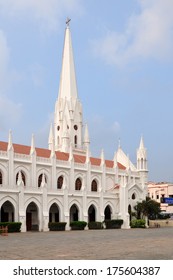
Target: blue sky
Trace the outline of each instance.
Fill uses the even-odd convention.
[[[79,97],[83,105],[84,123],[88,123],[91,145],[92,156],[98,156],[103,148],[107,159],[112,159],[120,137],[122,149],[130,155],[131,161],[136,162],[136,151],[142,134],[144,138],[144,142],[148,152],[149,180],[158,181],[173,181],[173,50],[173,0],[167,0],[86,0],[14,0],[0,0],[0,137],[1,141],[7,141],[9,128],[13,131],[13,142],[30,145],[32,132],[35,134],[36,146],[47,147],[49,128],[53,115],[55,102],[58,92],[64,35],[65,23],[67,16],[71,18],[71,29],[76,69]]]

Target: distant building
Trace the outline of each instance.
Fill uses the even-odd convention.
[[[134,165],[123,151],[120,145],[111,160],[105,160],[103,149],[99,158],[92,157],[90,151],[90,140],[87,124],[83,130],[83,116],[82,105],[79,99],[78,95],[70,29],[67,23],[65,35],[60,83],[58,97],[55,104],[54,124],[51,125],[48,143],[48,149],[36,148],[33,135],[31,141],[31,146],[27,146],[13,143],[11,130],[7,142],[0,142],[0,221],[18,221],[22,222],[22,231],[31,230],[48,231],[48,222],[67,222],[67,230],[71,221],[83,220],[87,222],[94,221],[102,221],[105,219],[124,219],[123,228],[129,228],[129,215],[138,201],[145,199],[147,191],[147,178],[148,174],[147,165],[147,154],[142,137],[137,152],[137,165]],[[132,129],[133,132],[133,124],[130,124]]]
[[[173,198],[173,183],[161,182],[159,183],[149,182],[148,187],[148,196],[152,199],[160,203],[161,203],[161,210],[169,213],[173,213],[173,205],[166,203],[164,203],[164,198]]]

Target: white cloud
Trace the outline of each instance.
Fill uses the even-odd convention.
[[[81,0],[14,0],[0,0],[0,8],[1,14],[5,15],[6,16],[21,18],[25,18],[38,22],[43,27],[47,29],[53,30],[58,28],[60,19],[62,22],[62,17],[64,17],[64,12],[68,16],[72,16],[74,13],[76,17],[77,16],[81,15],[82,12],[83,14],[83,9],[81,4]]]
[[[114,64],[121,66],[126,64],[132,61],[136,58],[152,58],[162,60],[173,58],[172,52],[173,44],[173,0],[138,0],[141,9],[139,14],[133,15],[128,19],[127,25],[125,30],[122,34],[111,30],[107,31],[107,33],[104,38],[92,41],[92,45],[95,55],[100,57],[106,61],[107,63]]]

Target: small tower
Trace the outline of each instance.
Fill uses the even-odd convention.
[[[140,171],[148,171],[147,166],[147,151],[144,145],[143,137],[141,137],[140,143],[139,147],[137,151],[137,169]]]
[[[139,147],[137,151],[137,169],[140,175],[141,179],[142,187],[145,191],[143,194],[143,198],[144,200],[147,194],[147,186],[148,176],[147,159],[147,151],[144,145],[143,137],[141,137],[140,143]]]

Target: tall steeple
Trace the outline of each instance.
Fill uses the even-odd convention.
[[[59,92],[58,97],[64,99],[70,100],[72,98],[78,98],[77,89],[76,77],[75,72],[75,67],[73,55],[72,43],[70,29],[69,25],[66,21],[67,27],[66,25],[64,44],[64,48],[63,52],[62,65],[60,83]]]
[[[63,151],[62,147],[63,141],[63,136],[67,129],[68,130],[69,140],[68,151],[70,148],[70,143],[72,143],[73,148],[78,149],[82,149],[83,142],[82,129],[82,106],[78,98],[77,84],[76,79],[75,66],[73,54],[72,43],[70,29],[69,24],[70,20],[68,19],[66,22],[64,45],[62,61],[62,65],[60,81],[58,97],[55,106],[54,127],[55,145],[55,149],[58,150]],[[64,126],[64,122],[66,123]]]

